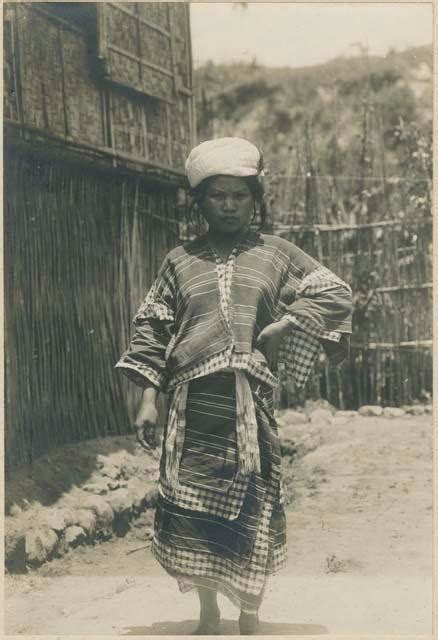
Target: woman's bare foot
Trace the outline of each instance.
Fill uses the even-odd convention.
[[[199,626],[198,626],[191,635],[219,635],[220,613],[218,608],[215,609],[217,610],[201,611]]]
[[[198,626],[191,635],[219,635],[220,611],[217,602],[217,592],[203,588],[198,588],[198,593],[200,601],[200,620]]]
[[[248,613],[241,611],[239,619],[239,625],[240,635],[253,635],[257,634],[259,627],[259,620],[258,613]]]
[[[200,622],[198,626],[190,635],[219,635],[219,619],[216,623]]]

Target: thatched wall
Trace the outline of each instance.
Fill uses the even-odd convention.
[[[62,141],[67,145],[84,145],[96,150],[108,150],[125,156],[127,160],[147,163],[179,173],[183,172],[183,163],[194,137],[190,39],[187,3],[85,3],[82,10],[77,3],[6,3],[5,18],[5,82],[9,90],[5,94],[5,115],[7,124],[21,127],[22,132],[37,130]],[[155,47],[157,37],[163,40],[159,49]],[[162,91],[155,87],[164,82],[167,88]]]
[[[29,160],[26,156],[9,152],[6,159],[5,229],[6,389],[6,462],[8,467],[27,462],[56,445],[93,437],[127,432],[136,400],[135,391],[113,367],[129,338],[131,318],[149,285],[164,255],[178,241],[174,222],[177,190],[155,189],[135,177],[99,174]]]
[[[150,284],[164,254],[177,243],[177,190],[182,183],[184,160],[194,139],[190,37],[187,3],[54,3],[6,3],[4,12],[5,128],[6,462],[8,468],[28,462],[57,444],[127,431],[132,420],[138,392],[112,368],[129,340],[131,317]]]

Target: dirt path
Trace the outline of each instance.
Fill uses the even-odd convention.
[[[430,634],[432,610],[432,441],[431,416],[394,419],[356,417],[344,426],[321,426],[322,445],[299,461],[285,466],[285,484],[293,499],[288,508],[289,566],[269,583],[262,611],[263,626],[260,634],[306,635],[329,634]],[[135,550],[145,544],[132,531],[126,537],[90,548],[79,548],[68,556],[50,563],[31,575],[8,577],[6,583],[6,633],[11,634],[57,634],[180,635],[190,633],[197,615],[196,597],[192,594],[180,595],[174,582],[165,575],[146,549]],[[224,599],[222,635],[237,634],[237,611]]]

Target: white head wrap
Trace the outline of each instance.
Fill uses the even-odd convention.
[[[186,172],[190,184],[193,189],[204,179],[215,175],[228,175],[240,177],[263,175],[263,158],[259,149],[254,145],[245,139],[236,137],[224,137],[203,142],[197,146],[190,152],[185,165]]]

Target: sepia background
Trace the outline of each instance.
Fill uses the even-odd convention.
[[[190,606],[184,599],[171,620],[157,605],[162,626],[153,627],[154,616],[135,622],[128,600],[116,606],[125,613],[108,628],[116,596],[141,584],[115,581],[90,585],[89,601],[106,588],[111,609],[80,617],[75,576],[156,575],[147,552],[136,548],[149,541],[157,459],[140,462],[130,434],[139,392],[113,369],[129,338],[132,318],[167,251],[193,234],[186,213],[185,156],[196,141],[227,135],[247,137],[263,149],[266,165],[265,187],[269,214],[265,230],[293,241],[351,284],[354,295],[353,333],[350,356],[340,369],[329,369],[323,355],[304,392],[297,392],[282,375],[276,401],[286,463],[285,482],[290,519],[291,569],[278,588],[279,601],[267,608],[267,621],[283,619],[287,627],[265,629],[264,633],[430,633],[431,591],[432,195],[432,4],[426,4],[106,3],[4,3],[5,210],[4,219],[6,368],[6,553],[10,596],[8,622],[11,633],[67,633],[112,633],[134,628],[145,634],[183,633]],[[311,583],[320,607],[328,590],[337,601],[357,592],[364,596],[349,602],[349,615],[337,604],[312,613],[312,602],[302,602],[302,591]],[[29,595],[34,585],[42,589],[43,607]],[[295,620],[289,620],[289,600],[300,603]],[[64,588],[78,606],[66,606],[61,597]],[[163,601],[173,592],[163,581]],[[70,577],[61,590],[55,578]],[[385,595],[381,601],[373,596],[377,587]]]

